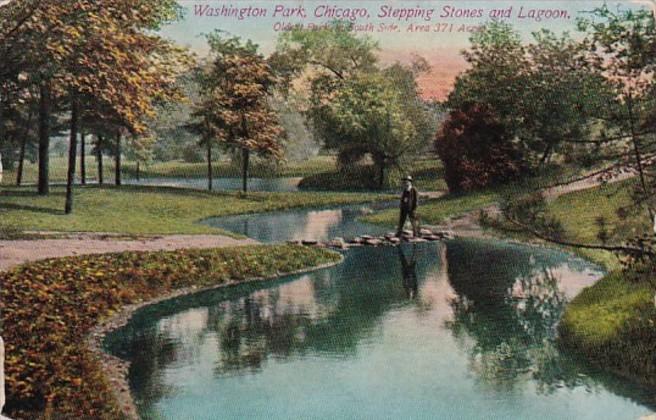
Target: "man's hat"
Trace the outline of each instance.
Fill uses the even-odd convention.
[[[408,175],[401,179],[403,180],[401,181],[405,181],[412,182],[413,180],[412,176]]]

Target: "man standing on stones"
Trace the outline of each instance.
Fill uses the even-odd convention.
[[[417,237],[419,233],[419,225],[416,213],[418,192],[412,184],[412,176],[406,176],[403,180],[403,190],[400,202],[400,217],[397,232],[397,237],[401,236],[407,218],[409,217],[413,230],[413,236]]]

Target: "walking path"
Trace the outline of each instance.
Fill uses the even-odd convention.
[[[254,239],[236,239],[220,235],[175,235],[143,238],[134,240],[112,234],[78,233],[80,234],[64,234],[66,238],[60,239],[10,240],[0,240],[0,271],[9,269],[26,262],[49,258],[128,251],[146,251],[173,250],[185,248],[210,248],[258,244]],[[432,228],[456,232],[458,236],[479,237],[486,236],[478,222],[479,212],[483,211],[493,217],[500,213],[499,205],[491,205],[448,220],[438,226]],[[544,190],[545,197],[550,200],[567,193],[592,188],[602,183],[595,176]],[[636,175],[630,171],[618,175],[607,181],[611,183],[621,181]],[[423,197],[436,198],[443,196],[443,192],[432,191],[422,193]],[[45,236],[49,233],[39,233]]]
[[[495,218],[501,214],[501,210],[497,204],[493,204],[446,220],[442,223],[436,226],[426,226],[431,229],[438,229],[453,231],[459,236],[481,238],[491,236],[484,232],[479,223],[479,216],[482,211],[490,217]],[[599,186],[603,183],[597,176],[577,180],[566,184],[548,188],[541,191],[546,201],[552,201],[561,196],[570,193],[585,190]],[[623,181],[636,176],[635,171],[628,171],[616,175],[606,181],[609,184]]]
[[[0,270],[7,270],[15,266],[26,262],[49,258],[128,251],[148,251],[171,250],[186,248],[211,248],[257,244],[257,241],[250,239],[236,239],[220,235],[175,235],[145,238],[133,240],[112,238],[112,235],[90,234],[77,234],[64,239],[9,240],[0,240]]]

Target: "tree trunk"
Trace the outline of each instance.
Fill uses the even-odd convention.
[[[40,91],[39,128],[38,172],[38,195],[49,195],[49,152],[50,120],[50,88],[47,82],[41,84]]]
[[[104,140],[103,140],[102,136],[98,135],[97,138],[96,152],[97,156],[98,172],[98,183],[99,185],[103,185],[104,181],[103,176],[103,160],[102,145]]]
[[[385,182],[385,166],[382,162],[379,166],[379,188],[382,189],[383,189]]]
[[[16,180],[16,186],[21,186],[23,173],[24,163],[26,150],[26,146],[27,138],[23,137],[20,150],[19,157]]]
[[[30,133],[30,129],[34,115],[33,108],[30,108],[28,119],[24,129],[19,157],[18,169],[17,170],[16,185],[19,186],[22,184],[22,181],[24,169],[24,164],[27,142]]]
[[[136,180],[139,181],[140,179],[140,162],[138,159],[136,162]]]
[[[242,189],[245,194],[247,192],[248,184],[248,178],[249,162],[250,152],[248,149],[244,148],[242,150]]]
[[[73,97],[72,101],[72,105],[70,129],[70,141],[69,148],[68,167],[66,191],[65,214],[69,214],[72,212],[73,202],[73,188],[75,173],[77,147],[78,127],[79,106],[77,98]]]
[[[121,134],[117,132],[116,139],[115,162],[115,185],[120,187],[121,183]]]
[[[540,166],[542,166],[547,162],[551,155],[552,151],[552,144],[549,144],[545,150],[540,160]]]
[[[208,186],[208,190],[211,191],[213,190],[213,178],[212,157],[212,146],[210,141],[208,139],[207,146],[207,166]]]
[[[81,183],[82,185],[86,185],[86,166],[85,161],[86,157],[85,148],[85,133],[82,132],[80,136],[80,142],[81,140],[80,149],[80,175]]]

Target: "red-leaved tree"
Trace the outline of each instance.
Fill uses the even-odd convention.
[[[438,154],[444,165],[445,171],[445,179],[451,192],[469,191],[505,182],[514,179],[527,172],[528,168],[523,159],[520,151],[499,118],[485,105],[471,103],[465,105],[459,109],[453,110],[437,135],[435,144]]]

